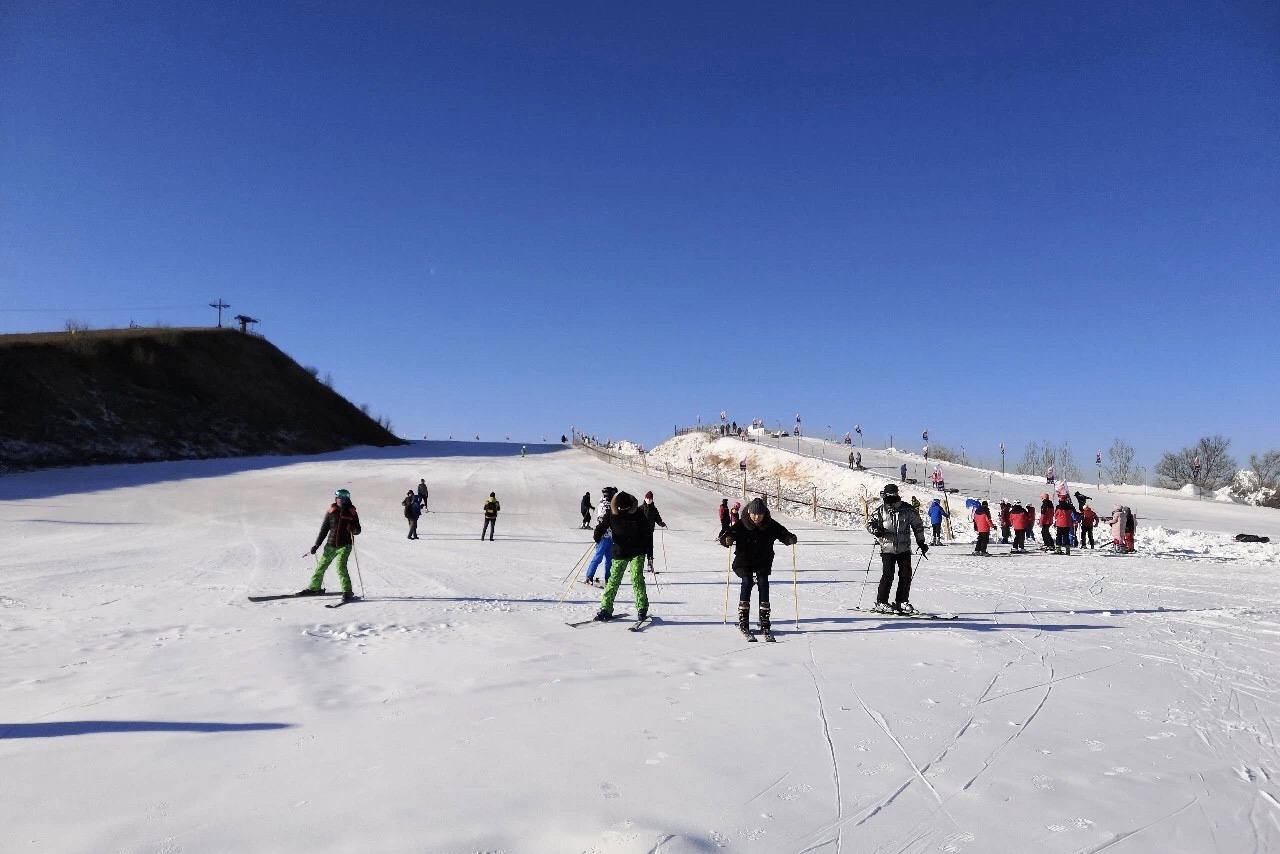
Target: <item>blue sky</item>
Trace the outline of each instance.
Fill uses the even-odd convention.
[[[100,326],[213,323],[215,298],[262,320],[261,332],[296,359],[332,373],[338,389],[412,436],[534,439],[578,428],[656,445],[674,425],[719,412],[843,431],[860,421],[870,439],[930,430],[933,440],[993,459],[1002,439],[1015,457],[1029,439],[1069,440],[1081,460],[1122,435],[1148,462],[1209,432],[1231,435],[1237,456],[1280,445],[1280,349],[1275,331],[1280,242],[1280,14],[1272,3],[1165,3],[626,4],[424,3],[12,3],[0,10],[0,332],[58,329],[70,318]]]

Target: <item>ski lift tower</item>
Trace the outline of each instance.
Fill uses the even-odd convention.
[[[251,331],[247,328],[251,324],[256,324],[260,322],[259,320],[240,313],[233,318],[240,323],[240,331],[243,333],[248,333]]]

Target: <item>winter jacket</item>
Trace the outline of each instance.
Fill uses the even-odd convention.
[[[651,534],[656,526],[661,526],[665,528],[666,526],[656,505],[650,502],[641,502],[639,510],[649,524]]]
[[[1054,513],[1054,527],[1059,528],[1068,528],[1072,527],[1071,518],[1071,512],[1063,506],[1059,506]]]
[[[731,523],[729,507],[723,502],[718,509],[718,517],[722,529],[727,529]]]
[[[1112,536],[1115,541],[1122,541],[1125,530],[1125,524],[1128,517],[1121,506],[1116,506],[1113,511],[1113,515],[1110,520]]]
[[[794,544],[798,539],[770,515],[766,508],[766,514],[759,527],[753,524],[749,515],[744,515],[722,535],[721,542],[726,545],[731,542],[737,545],[732,567],[735,574],[741,578],[756,573],[769,574],[774,557],[773,541],[789,545]]]
[[[1002,526],[1009,526],[1011,523],[1011,505],[1003,502],[999,505],[999,521]]]
[[[975,532],[980,533],[989,533],[993,528],[993,521],[988,511],[984,511],[980,508],[975,514],[973,519]]]
[[[1053,524],[1054,505],[1047,499],[1042,502],[1040,510],[1040,525],[1043,527],[1047,526],[1052,528]]]
[[[596,525],[594,532],[594,542],[599,543],[607,534],[613,538],[612,556],[615,561],[647,556],[652,547],[653,537],[653,527],[636,506],[620,507],[619,497],[626,496],[625,500],[635,501],[628,494],[619,492],[612,500],[608,516]]]
[[[1026,509],[1019,505],[1014,505],[1010,513],[1010,524],[1014,531],[1027,531],[1031,526],[1031,516]]]
[[[1099,520],[1099,518],[1092,508],[1086,506],[1081,515],[1081,524],[1082,528],[1088,530],[1093,528]]]
[[[949,518],[949,513],[942,507],[940,502],[935,499],[926,512],[930,520],[931,525],[940,525],[944,517]]]
[[[404,514],[406,519],[415,519],[420,517],[421,513],[421,504],[418,495],[409,495],[401,502],[404,508]]]
[[[594,506],[592,505],[588,492],[582,498],[580,504],[580,513],[584,515],[588,514],[594,510]]]
[[[1129,507],[1125,507],[1122,508],[1126,516],[1125,520],[1124,533],[1131,534],[1135,533],[1136,527],[1136,518]]]
[[[484,503],[484,518],[489,519],[496,519],[500,509],[500,504],[496,497],[491,497]]]
[[[425,483],[420,483],[417,487],[417,494],[424,505],[427,503],[428,497],[428,489]]]
[[[919,514],[907,503],[900,501],[896,505],[880,504],[869,515],[865,528],[880,540],[882,554],[910,553],[912,549],[911,539],[913,534],[919,545],[924,546],[923,524]]]
[[[316,549],[323,543],[328,547],[344,547],[353,545],[353,536],[362,533],[357,511],[354,505],[348,502],[343,506],[336,502],[331,505],[324,518],[314,545]]]

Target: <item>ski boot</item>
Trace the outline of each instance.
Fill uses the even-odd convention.
[[[875,613],[890,614],[894,614],[898,612],[886,602],[876,602],[870,610]]]
[[[611,611],[608,611],[602,608],[595,616],[592,620],[602,622],[613,620],[613,615]]]
[[[760,633],[763,635],[766,642],[772,643],[776,641],[771,631],[770,612],[770,606],[767,602],[760,605],[759,618]]]
[[[341,602],[345,604],[356,601],[361,597],[356,596],[352,591],[344,591],[341,598]]]
[[[749,626],[749,611],[750,605],[749,601],[740,601],[738,611],[738,621],[737,626],[746,639],[751,642],[756,642],[756,638],[751,632]]]
[[[323,595],[325,592],[324,588],[306,588],[299,591],[294,595],[298,597]]]
[[[895,612],[904,616],[911,616],[919,612],[917,610],[909,601],[905,601],[901,602],[898,602],[893,605],[893,609]]]

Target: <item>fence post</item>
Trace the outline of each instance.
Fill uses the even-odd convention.
[[[665,462],[663,463],[667,480],[671,482],[671,468],[669,463]]]
[[[815,484],[812,491],[812,501],[813,519],[816,521],[818,517],[818,503],[817,488]]]

